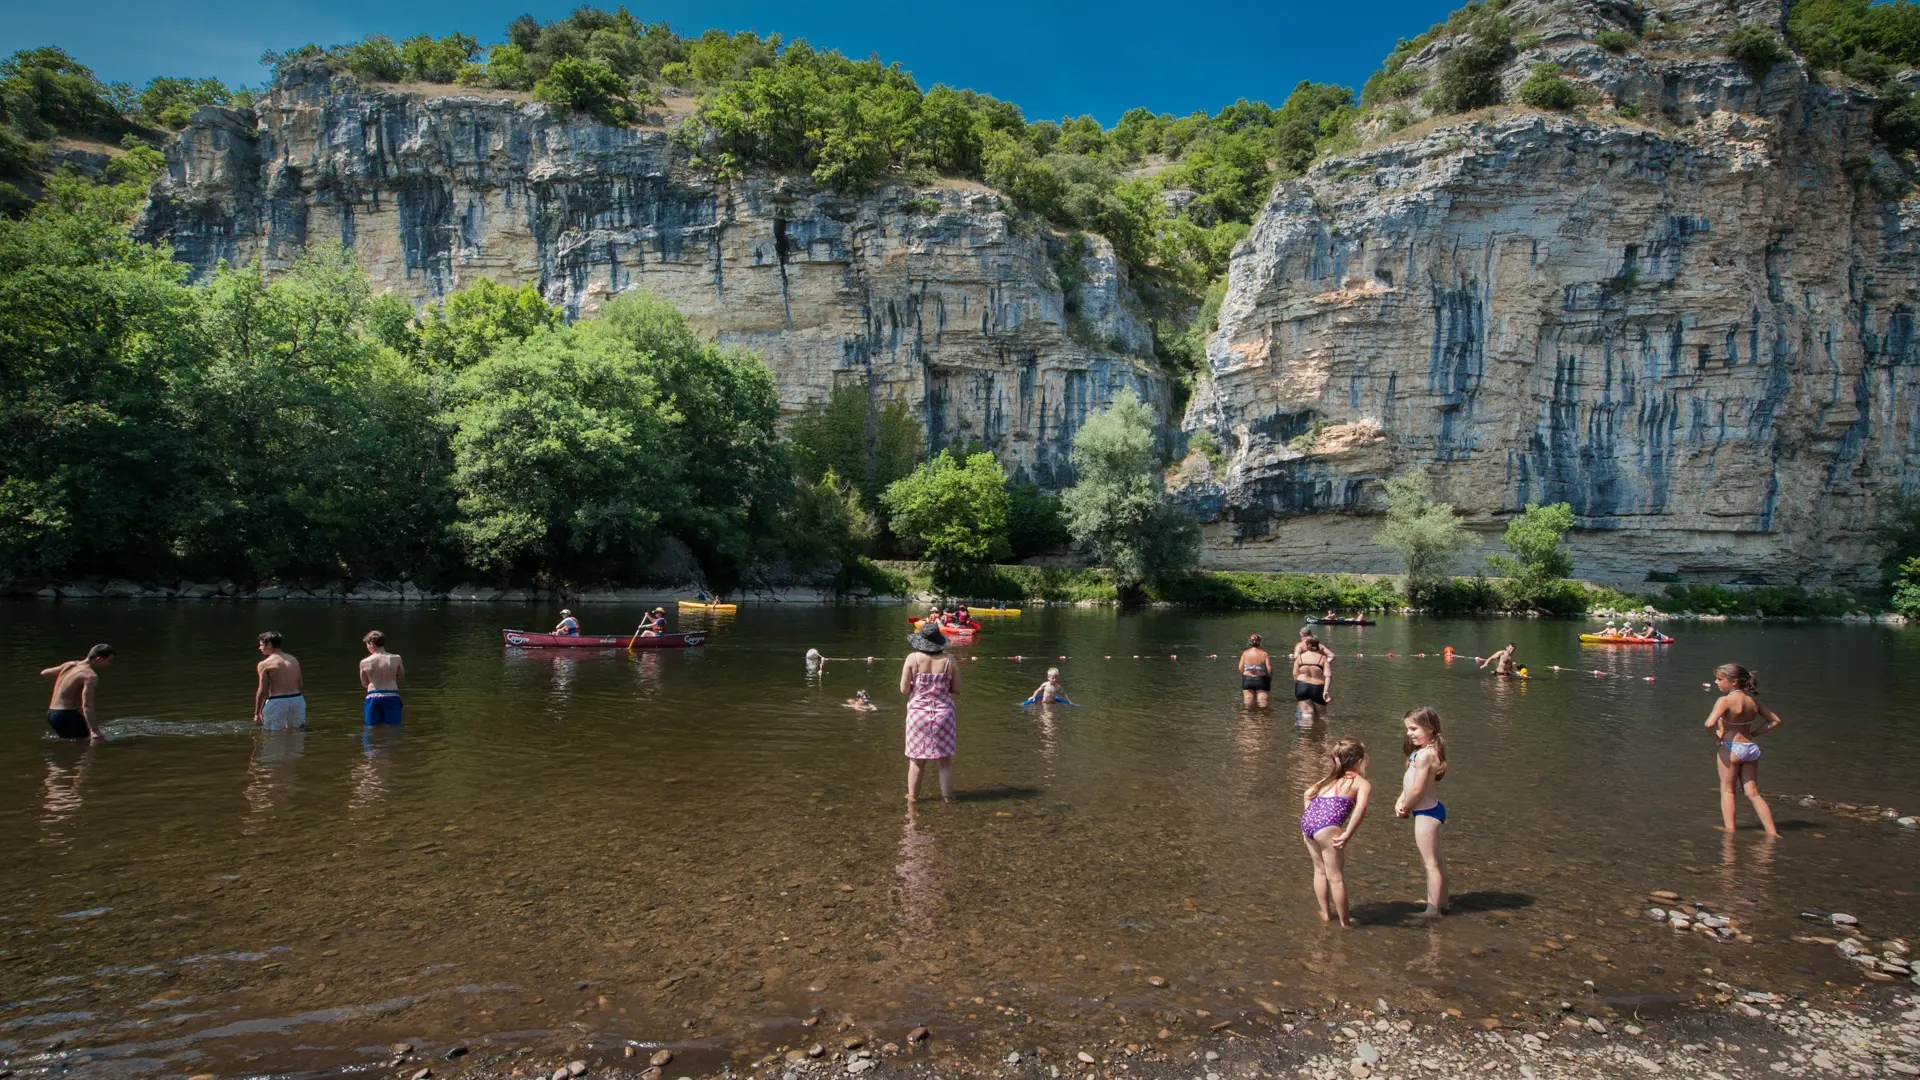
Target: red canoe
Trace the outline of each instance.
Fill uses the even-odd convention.
[[[571,636],[529,632],[511,629],[502,631],[505,643],[510,646],[523,647],[579,648],[624,648],[629,647],[645,649],[683,648],[703,645],[707,635],[699,633],[672,634],[635,638],[631,635],[601,636],[577,635]]]
[[[971,627],[948,625],[941,625],[937,628],[942,632],[943,636],[954,639],[971,639],[978,631],[978,627]],[[919,618],[909,618],[910,625],[918,629],[924,620]]]

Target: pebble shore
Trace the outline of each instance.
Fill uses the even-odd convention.
[[[804,1031],[794,1045],[749,1062],[736,1061],[697,1069],[669,1049],[592,1045],[504,1050],[407,1047],[371,1074],[414,1080],[461,1077],[477,1080],[699,1080],[719,1076],[760,1080],[828,1080],[873,1075],[932,1080],[954,1077],[1000,1077],[1009,1080],[1269,1080],[1413,1080],[1417,1078],[1498,1077],[1522,1080],[1601,1080],[1671,1076],[1724,1080],[1739,1077],[1920,1077],[1920,993],[1910,990],[1836,991],[1833,1000],[1817,1002],[1727,987],[1710,1006],[1679,1009],[1641,1024],[1590,1016],[1569,1002],[1538,1013],[1479,1018],[1402,1012],[1388,1003],[1278,1012],[1272,1024],[1177,1035],[1163,1028],[1157,1040],[1125,1043],[1097,1041],[1089,1030],[1080,1046],[1055,1030],[1055,1045],[1021,1044],[983,1033],[950,1047],[937,1031],[866,1032],[849,1020],[827,1032]]]

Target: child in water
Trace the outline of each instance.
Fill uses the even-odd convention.
[[[1303,792],[1302,832],[1314,869],[1314,891],[1321,919],[1329,921],[1336,917],[1343,928],[1352,925],[1344,877],[1345,847],[1364,819],[1372,786],[1365,774],[1367,755],[1364,745],[1347,737],[1336,743],[1331,753],[1329,772]]]
[[[870,701],[868,691],[863,689],[856,692],[855,697],[844,702],[844,707],[863,712],[869,712],[878,711],[877,706]]]
[[[1757,691],[1757,676],[1740,665],[1729,663],[1715,669],[1715,683],[1722,693],[1705,724],[1718,739],[1717,762],[1720,785],[1720,798],[1724,829],[1729,833],[1735,829],[1736,789],[1743,788],[1767,835],[1775,838],[1778,834],[1768,804],[1758,789],[1757,772],[1761,750],[1753,738],[1781,727],[1782,719],[1753,696]],[[1763,718],[1767,724],[1756,729],[1753,723]]]
[[[1447,817],[1446,809],[1435,793],[1436,784],[1446,775],[1447,764],[1440,715],[1430,707],[1419,707],[1407,713],[1403,719],[1403,753],[1407,754],[1408,765],[1403,781],[1403,790],[1395,805],[1396,817],[1412,819],[1417,848],[1424,864],[1427,888],[1426,907],[1419,915],[1423,918],[1437,918],[1445,912],[1448,900],[1447,872],[1441,849],[1441,828]]]
[[[1060,682],[1060,669],[1051,666],[1046,672],[1046,681],[1042,683],[1024,704],[1041,703],[1061,703],[1072,704],[1067,698]]]

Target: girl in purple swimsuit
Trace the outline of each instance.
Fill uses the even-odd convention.
[[[1321,919],[1329,922],[1336,914],[1342,927],[1352,926],[1344,878],[1345,846],[1365,816],[1371,785],[1365,774],[1367,755],[1364,745],[1349,737],[1338,742],[1331,752],[1329,773],[1304,791],[1301,827],[1304,841],[1314,865],[1314,889]]]

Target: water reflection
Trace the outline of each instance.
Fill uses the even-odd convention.
[[[938,836],[920,825],[918,808],[910,803],[904,817],[898,848],[898,861],[894,869],[894,886],[892,890],[892,918],[899,931],[902,948],[911,950],[934,944],[941,936],[939,916],[944,897],[937,861],[940,855]]]
[[[399,726],[378,725],[363,728],[361,735],[361,755],[352,768],[350,776],[351,791],[348,804],[353,810],[378,805],[391,795],[393,759],[402,740],[402,730]]]
[[[308,733],[305,728],[268,730],[256,729],[253,736],[253,746],[248,765],[249,781],[244,793],[250,814],[258,815],[274,809],[276,804],[290,798],[294,786],[295,764],[304,753]],[[255,832],[260,826],[250,822],[246,831]]]
[[[83,746],[59,745],[47,755],[40,820],[43,827],[41,842],[59,845],[70,845],[76,837],[78,829],[71,835],[67,828],[84,807],[88,773],[101,750],[99,746],[90,742]]]

